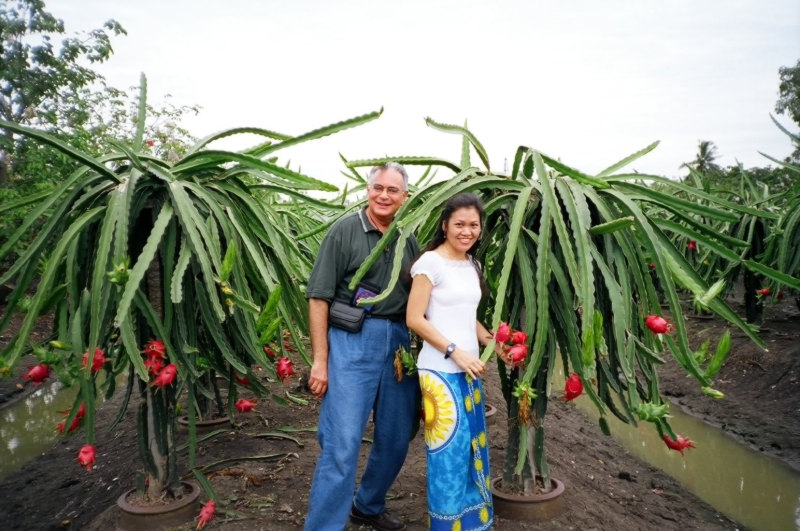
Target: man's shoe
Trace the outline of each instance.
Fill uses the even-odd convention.
[[[378,515],[368,515],[361,512],[353,505],[351,509],[350,517],[350,521],[355,524],[370,525],[377,531],[406,531],[406,525],[398,518],[390,514],[386,511]]]

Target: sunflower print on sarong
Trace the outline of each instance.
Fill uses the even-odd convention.
[[[426,417],[427,483],[429,526],[430,531],[487,531],[493,527],[493,516],[490,479],[488,441],[486,430],[482,381],[468,379],[464,373],[447,373],[420,369],[420,380]]]
[[[424,436],[428,450],[434,452],[444,447],[449,443],[457,429],[459,421],[454,395],[449,383],[434,373],[425,371],[420,374],[420,381],[425,418]]]

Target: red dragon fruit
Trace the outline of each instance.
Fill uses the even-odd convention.
[[[653,333],[660,334],[668,333],[671,329],[671,325],[663,317],[655,315],[648,315],[645,319],[645,324]]]
[[[253,400],[253,401],[245,399],[239,399],[234,405],[237,410],[241,413],[250,412],[248,411],[253,411],[257,401]]]
[[[92,466],[95,462],[96,453],[95,448],[91,445],[85,445],[79,450],[77,459],[78,463],[82,466],[86,466],[87,470],[92,471]]]
[[[22,377],[32,382],[36,386],[49,377],[50,373],[50,366],[46,364],[40,364],[30,368],[30,370]]]
[[[673,450],[678,451],[684,456],[684,450],[691,448],[696,448],[693,441],[685,438],[677,433],[677,440],[673,441],[669,436],[670,435],[665,434],[663,439],[669,449]]]
[[[291,360],[287,357],[283,357],[277,360],[276,367],[276,372],[279,377],[282,381],[288,381],[290,377],[296,374],[293,369],[293,365]]]
[[[158,374],[156,378],[153,383],[154,386],[162,388],[171,385],[174,381],[177,375],[177,366],[174,364],[169,364],[162,369]]]
[[[215,514],[216,510],[216,504],[213,500],[209,500],[203,507],[200,512],[198,520],[198,524],[195,531],[202,529],[207,523],[211,521]]]
[[[82,418],[76,415],[73,420],[69,428],[68,433],[71,433],[76,430],[79,426]],[[66,418],[57,424],[56,430],[59,434],[63,434],[65,430],[66,426]]]
[[[81,420],[85,417],[86,411],[85,404],[82,402],[79,407],[73,420],[67,433],[70,433],[74,431],[79,427]],[[66,418],[57,425],[56,430],[62,435],[66,427]],[[58,412],[68,417],[70,412],[69,410],[60,411]]]
[[[528,335],[522,331],[514,331],[511,337],[511,342],[515,345],[526,343],[528,339]]]
[[[514,346],[509,349],[508,353],[510,357],[512,365],[516,367],[522,363],[527,357],[528,353],[528,345],[523,343],[524,344],[518,344]]]
[[[104,355],[104,351],[100,349],[95,349],[92,362],[92,366],[91,368],[92,372],[99,372],[102,368],[105,363],[108,359]],[[88,351],[83,354],[82,365],[85,370],[88,362],[89,355]]]
[[[76,418],[82,419],[85,416],[86,412],[85,405],[82,401],[76,413]],[[63,411],[58,411],[58,413],[69,416],[70,410],[61,410]]]
[[[153,357],[148,359],[144,361],[144,365],[148,371],[152,375],[157,375],[162,369],[164,367],[163,362],[160,358]]]
[[[511,329],[507,323],[501,322],[495,335],[496,341],[501,344],[505,344],[511,337]]]
[[[166,349],[165,345],[162,341],[158,340],[151,340],[146,344],[144,350],[141,352],[145,354],[150,358],[158,358],[163,359],[166,355]]]
[[[565,382],[564,395],[564,400],[569,401],[573,400],[579,396],[583,393],[583,385],[578,375],[573,373],[569,377]]]

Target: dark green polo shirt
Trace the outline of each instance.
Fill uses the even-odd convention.
[[[334,301],[351,302],[354,293],[348,287],[356,272],[382,237],[382,233],[372,225],[367,216],[364,209],[344,216],[331,226],[321,245],[306,290],[306,298],[324,299],[330,302]],[[413,234],[406,240],[400,277],[389,297],[372,308],[372,315],[379,316],[405,315],[411,284],[409,273],[410,266],[420,252],[418,244]],[[383,289],[389,281],[399,235],[396,235],[386,250],[361,281]]]

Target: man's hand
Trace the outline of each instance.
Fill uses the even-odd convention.
[[[312,364],[309,380],[309,387],[313,394],[319,398],[322,398],[326,392],[328,387],[328,377],[327,356],[324,362],[316,360],[317,356],[315,356],[315,360]]]

